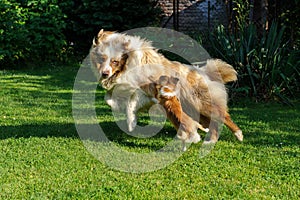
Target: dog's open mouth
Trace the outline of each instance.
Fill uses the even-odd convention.
[[[109,79],[104,79],[101,81],[101,85],[104,89],[108,90],[112,88],[112,84],[110,79],[108,78]]]
[[[116,83],[116,80],[120,72],[118,71],[116,72],[111,76],[108,78],[102,80],[101,83],[102,87],[107,90],[109,90],[113,88]]]

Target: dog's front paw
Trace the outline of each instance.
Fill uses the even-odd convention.
[[[182,150],[184,153],[187,149],[186,145],[183,143],[182,146]]]
[[[185,142],[188,143],[198,143],[201,139],[200,135],[197,133],[191,133],[189,137]]]
[[[131,132],[134,130],[137,124],[137,120],[136,119],[130,120],[129,119],[127,120],[128,126],[128,131]]]

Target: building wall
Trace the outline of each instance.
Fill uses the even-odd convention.
[[[208,5],[209,0],[179,0],[179,31],[188,33],[195,32],[202,32],[207,31],[211,29],[219,24],[227,24],[226,6],[223,0],[210,0],[210,25],[208,22],[209,18],[208,11],[209,6]],[[173,9],[173,0],[158,0],[159,4],[164,12],[164,17],[161,25],[167,28],[173,28],[173,15],[172,17]]]

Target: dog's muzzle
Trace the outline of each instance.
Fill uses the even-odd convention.
[[[110,71],[105,71],[103,72],[102,72],[101,76],[103,79],[107,79],[108,78],[110,73],[108,72]]]
[[[112,79],[108,78],[107,79],[103,79],[101,82],[101,85],[104,89],[109,90],[113,87],[113,83]]]

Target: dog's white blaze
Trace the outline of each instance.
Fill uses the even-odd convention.
[[[105,72],[109,71],[107,72],[109,72],[108,76],[110,77],[112,74],[112,67],[107,63],[106,65],[105,63],[104,69],[103,67],[102,73]]]
[[[160,91],[161,95],[167,97],[172,97],[176,96],[176,92],[175,91],[171,92],[166,92],[165,93],[164,88],[168,88],[169,90],[173,90],[171,88],[167,86],[163,86]]]

